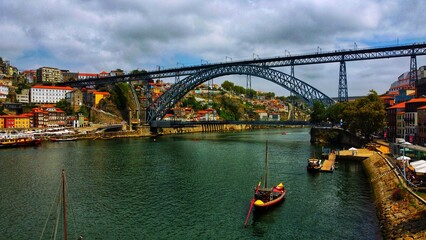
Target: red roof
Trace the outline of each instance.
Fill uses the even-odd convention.
[[[401,102],[403,103],[396,104],[388,108],[389,109],[400,109],[405,108],[405,106],[406,102]]]
[[[68,86],[63,87],[59,86],[49,86],[35,85],[37,86],[33,86],[32,88],[45,89],[51,89],[66,90],[72,90],[74,89]]]
[[[406,103],[424,102],[426,102],[426,98],[414,98],[410,100]]]

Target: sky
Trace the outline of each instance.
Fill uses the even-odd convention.
[[[0,27],[1,31],[0,46],[0,56],[20,70],[35,69],[44,66],[66,69],[75,72],[99,73],[120,68],[125,71],[162,69],[211,63],[300,54],[358,48],[380,47],[426,41],[426,28],[424,24],[424,1],[412,0],[269,0],[211,0],[207,1],[191,0],[116,0],[15,0],[0,2]],[[387,91],[391,83],[410,68],[410,58],[398,58],[351,62],[346,63],[349,96],[366,96],[371,89],[381,94]],[[339,63],[295,66],[295,77],[309,84],[332,98],[338,96]],[[252,89],[275,92],[279,95],[288,96],[288,91],[264,79],[252,78]],[[219,84],[225,80],[233,81],[236,85],[245,86],[245,77],[227,76],[213,81]],[[418,56],[417,62],[418,67],[426,65],[426,56]],[[285,73],[290,73],[290,67],[276,69]]]

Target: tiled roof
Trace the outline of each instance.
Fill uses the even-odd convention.
[[[63,87],[59,86],[48,86],[36,85],[31,88],[44,89],[50,89],[65,90],[72,90],[74,89],[68,86]]]
[[[386,109],[392,109],[405,108],[405,106],[406,102],[403,102],[392,106]]]

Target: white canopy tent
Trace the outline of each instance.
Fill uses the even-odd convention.
[[[410,165],[415,169],[416,173],[421,173],[425,174],[426,172],[426,160],[417,160],[419,161],[411,162]]]

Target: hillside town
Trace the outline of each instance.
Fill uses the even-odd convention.
[[[6,60],[0,59],[0,128],[9,129],[23,129],[61,127],[72,127],[77,128],[87,126],[94,123],[100,124],[125,123],[129,126],[143,123],[143,117],[135,114],[138,103],[143,105],[147,99],[145,86],[136,84],[131,86],[135,91],[139,102],[127,105],[129,113],[122,115],[117,110],[111,111],[103,108],[111,95],[111,88],[105,87],[101,90],[93,88],[73,88],[66,86],[57,86],[58,83],[103,77],[123,75],[123,71],[119,69],[108,72],[92,73],[72,72],[51,67],[42,67],[35,70],[28,70],[20,71]],[[227,120],[218,113],[219,106],[218,102],[224,97],[238,101],[238,108],[241,113],[236,120],[249,119],[275,121],[298,119],[305,121],[309,119],[308,108],[300,101],[275,97],[273,93],[264,93],[260,91],[255,91],[255,97],[248,97],[231,89],[223,89],[219,84],[202,84],[193,90],[165,116],[163,120],[198,121],[206,121]],[[153,101],[174,84],[152,79],[149,83],[149,96]],[[196,100],[189,104],[181,104],[188,98]],[[96,114],[101,114],[113,117],[92,117]],[[250,112],[241,109],[251,106]],[[131,103],[135,98],[129,97]],[[201,107],[193,107],[197,104]]]

